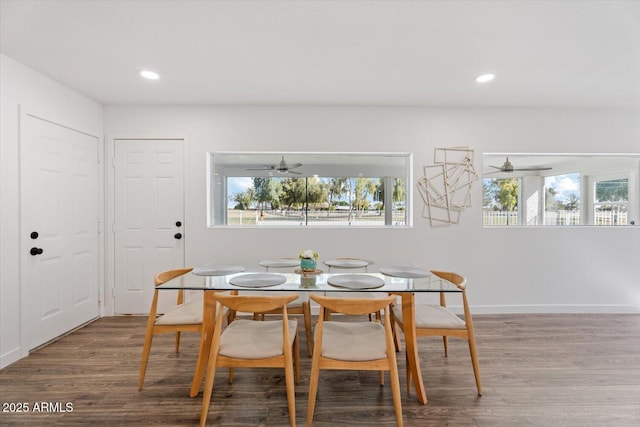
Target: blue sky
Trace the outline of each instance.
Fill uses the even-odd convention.
[[[580,173],[571,173],[573,174],[558,175],[545,178],[545,186],[554,188],[557,192],[555,199],[562,201],[566,200],[570,195],[574,195],[580,198]]]
[[[247,188],[251,187],[253,183],[252,178],[248,177],[229,177],[228,180],[228,195],[231,196],[235,195],[237,193],[246,192]]]

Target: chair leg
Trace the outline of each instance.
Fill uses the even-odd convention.
[[[481,396],[482,394],[482,390],[480,376],[479,366],[475,339],[473,335],[470,335],[469,340],[468,338],[471,359],[474,372],[475,379],[477,387],[478,395]]]
[[[397,425],[399,427],[403,427],[403,421],[401,399],[401,394],[400,389],[398,367],[394,356],[390,362],[390,368],[389,373],[395,412],[396,413]]]
[[[308,301],[303,303],[303,311],[304,319],[307,344],[308,357],[312,357],[313,348],[312,331],[311,314],[310,305]]]
[[[411,386],[412,380],[411,375],[411,371],[407,353],[405,353],[405,364],[406,368],[407,388],[407,394],[410,395],[411,391]]]
[[[444,350],[445,357],[448,357],[448,338],[447,336],[443,336],[443,340]]]
[[[179,351],[179,349],[181,333],[179,330],[178,332],[176,332],[175,340],[176,346],[175,344],[176,353],[180,352]]]
[[[309,393],[308,401],[307,420],[306,427],[311,427],[314,414],[315,406],[317,395],[317,391],[319,380],[319,362],[320,354],[317,354],[317,346],[314,351],[311,370],[308,395]]]
[[[217,357],[217,353],[216,355],[210,355],[207,365],[207,371],[204,388],[201,413],[200,424],[201,427],[205,427],[209,408],[211,396],[214,383]]]
[[[299,349],[299,340],[297,336],[297,334],[294,340],[292,352],[293,352],[293,361],[295,369],[295,384],[299,384],[300,374],[300,370]]]
[[[293,363],[285,363],[285,377],[287,397],[289,414],[290,426],[295,427],[295,387],[294,383],[297,382],[297,376],[299,373],[294,373],[294,369],[293,364],[297,365],[296,366],[296,371],[299,370],[298,363],[295,361],[299,359],[294,354],[293,359],[294,357]],[[297,336],[294,340],[294,349],[293,351],[297,353],[299,349],[297,342]]]
[[[138,388],[139,392],[142,389],[147,367],[150,354],[151,344],[152,346],[153,333],[148,330],[145,336],[140,371],[139,375]]]

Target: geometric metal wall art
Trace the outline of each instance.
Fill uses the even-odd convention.
[[[454,224],[458,224],[461,212],[466,208],[471,206],[471,191],[472,183],[479,179],[473,164],[473,158],[474,150],[468,147],[450,147],[448,148],[434,148],[434,164],[424,166],[424,174],[417,184],[418,190],[424,203],[421,217],[429,219],[431,226]]]

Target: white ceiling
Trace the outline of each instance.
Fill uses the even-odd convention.
[[[352,105],[616,107],[640,108],[640,1],[165,1],[76,0],[1,0],[0,52],[102,103],[111,104]],[[145,81],[136,74],[142,69],[153,69],[161,75],[160,81]],[[493,72],[498,78],[483,86],[473,81],[477,74]]]

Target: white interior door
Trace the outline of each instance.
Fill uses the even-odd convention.
[[[94,318],[99,316],[98,287],[98,192],[98,138],[68,128],[28,114],[23,114],[21,118],[20,159],[21,197],[22,305],[23,319],[27,329],[27,347],[32,349]]]
[[[116,314],[148,313],[154,289],[153,278],[157,272],[184,266],[184,189],[183,140],[123,140],[114,141],[114,220],[114,266],[115,270],[114,307]]]

